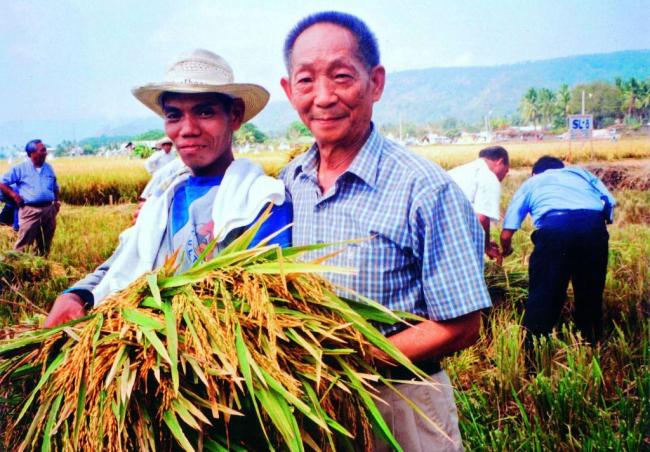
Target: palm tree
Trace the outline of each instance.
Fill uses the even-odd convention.
[[[535,88],[531,87],[524,95],[521,101],[520,109],[522,118],[523,120],[529,122],[527,123],[533,122],[534,127],[536,131],[537,121],[540,115],[539,103],[537,90]]]
[[[627,118],[637,118],[637,112],[641,105],[640,98],[642,95],[643,82],[640,83],[633,77],[626,81],[625,81],[620,78],[616,78],[615,83],[621,92],[623,100],[622,107],[624,112],[626,111]]]
[[[560,118],[555,122],[566,124],[567,119],[569,112],[569,105],[571,98],[571,94],[569,88],[567,84],[561,84],[555,96],[555,102],[556,110],[555,108],[556,117]]]
[[[641,117],[645,120],[650,118],[650,78],[644,82],[642,81],[639,82],[640,86],[639,101],[639,107],[641,110]]]
[[[555,96],[554,92],[547,88],[540,88],[537,93],[538,93],[538,102],[539,112],[542,118],[542,127],[546,127],[550,124],[555,108]]]

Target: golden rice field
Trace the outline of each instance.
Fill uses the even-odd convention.
[[[504,146],[509,152],[511,166],[514,168],[530,166],[540,157],[544,155],[551,155],[569,162],[604,161],[613,161],[623,159],[641,159],[650,157],[650,137],[624,139],[614,142],[602,140],[596,141],[539,141],[494,143]],[[436,145],[411,147],[413,151],[440,164],[444,169],[449,169],[475,159],[481,149],[487,146],[486,144],[472,144],[470,145]]]
[[[571,327],[569,311],[572,301],[571,293],[557,334],[540,344],[535,360],[541,371],[533,376],[526,372],[522,347],[523,334],[520,324],[523,303],[527,295],[527,263],[532,250],[530,221],[514,237],[514,254],[500,267],[489,261],[486,267],[486,278],[495,307],[485,314],[481,336],[477,344],[445,360],[445,366],[455,387],[462,434],[466,450],[579,451],[613,450],[620,451],[650,450],[650,191],[627,186],[613,192],[619,203],[614,224],[610,226],[610,254],[604,308],[606,335],[602,343],[593,348],[584,345]],[[63,205],[49,261],[8,254],[16,235],[10,228],[0,227],[0,325],[24,320],[39,321],[58,293],[104,260],[116,245],[119,232],[129,225],[136,195],[148,179],[140,161],[125,159],[61,159],[52,161],[62,188]],[[624,139],[618,142],[597,142],[572,145],[571,157],[574,162],[598,161],[605,163],[626,159],[647,160],[650,156],[650,139]],[[514,167],[527,167],[544,153],[568,158],[568,143],[561,142],[506,143]],[[448,168],[473,160],[482,145],[417,147],[413,150]],[[276,174],[289,159],[289,153],[259,153],[245,156],[260,162],[268,173]],[[528,170],[512,171],[503,183],[503,210],[516,189],[527,176]],[[0,390],[0,416],[4,416],[3,403],[9,403]],[[8,167],[3,161],[0,172]]]

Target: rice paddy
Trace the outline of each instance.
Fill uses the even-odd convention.
[[[486,275],[495,307],[485,314],[481,338],[476,345],[444,360],[455,387],[464,444],[467,450],[649,450],[650,446],[650,202],[647,189],[624,184],[614,191],[619,202],[615,223],[610,226],[610,255],[605,294],[606,337],[597,347],[587,347],[572,329],[570,319],[571,296],[557,334],[539,345],[535,363],[541,371],[533,375],[526,372],[522,348],[521,313],[527,290],[527,264],[532,248],[529,236],[532,229],[529,223],[514,237],[515,254],[506,260],[502,268],[488,262]],[[0,265],[0,312],[4,325],[25,321],[37,324],[58,293],[77,278],[103,261],[116,245],[119,232],[129,224],[136,194],[147,178],[133,160],[106,161],[57,159],[53,162],[62,187],[75,201],[64,201],[50,259],[25,258],[4,252]],[[616,142],[596,142],[571,149],[575,162],[597,164],[624,159],[647,159],[650,155],[650,140],[633,139]],[[502,206],[506,204],[528,172],[525,167],[542,154],[567,156],[567,143],[542,143],[507,144],[515,170],[504,182]],[[448,168],[472,160],[481,148],[476,146],[433,147],[414,149]],[[261,161],[267,172],[275,173],[289,160],[287,155],[246,155]],[[21,409],[16,400],[5,391],[6,400],[0,399],[0,416]],[[0,228],[0,250],[9,250],[16,235],[8,228]],[[119,187],[117,192],[107,191],[106,186]],[[75,426],[68,424],[70,435]]]

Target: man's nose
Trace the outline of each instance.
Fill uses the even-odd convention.
[[[198,119],[193,115],[185,115],[181,120],[181,127],[180,131],[182,136],[192,135],[196,135],[200,134],[200,129]]]
[[[314,103],[321,107],[326,107],[336,103],[337,99],[336,88],[335,83],[326,77],[320,77],[316,79],[314,87]]]

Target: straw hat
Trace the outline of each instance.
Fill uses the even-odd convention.
[[[165,136],[157,141],[156,144],[157,147],[161,147],[164,144],[169,144],[173,145],[173,142],[169,137]]]
[[[231,67],[223,58],[205,49],[195,49],[181,55],[169,68],[163,82],[149,84],[131,89],[134,96],[150,109],[160,116],[164,116],[159,100],[160,96],[163,92],[186,93],[219,93],[240,99],[244,102],[245,108],[243,122],[248,121],[263,109],[269,98],[269,94],[263,87],[253,84],[234,83],[234,75]]]

